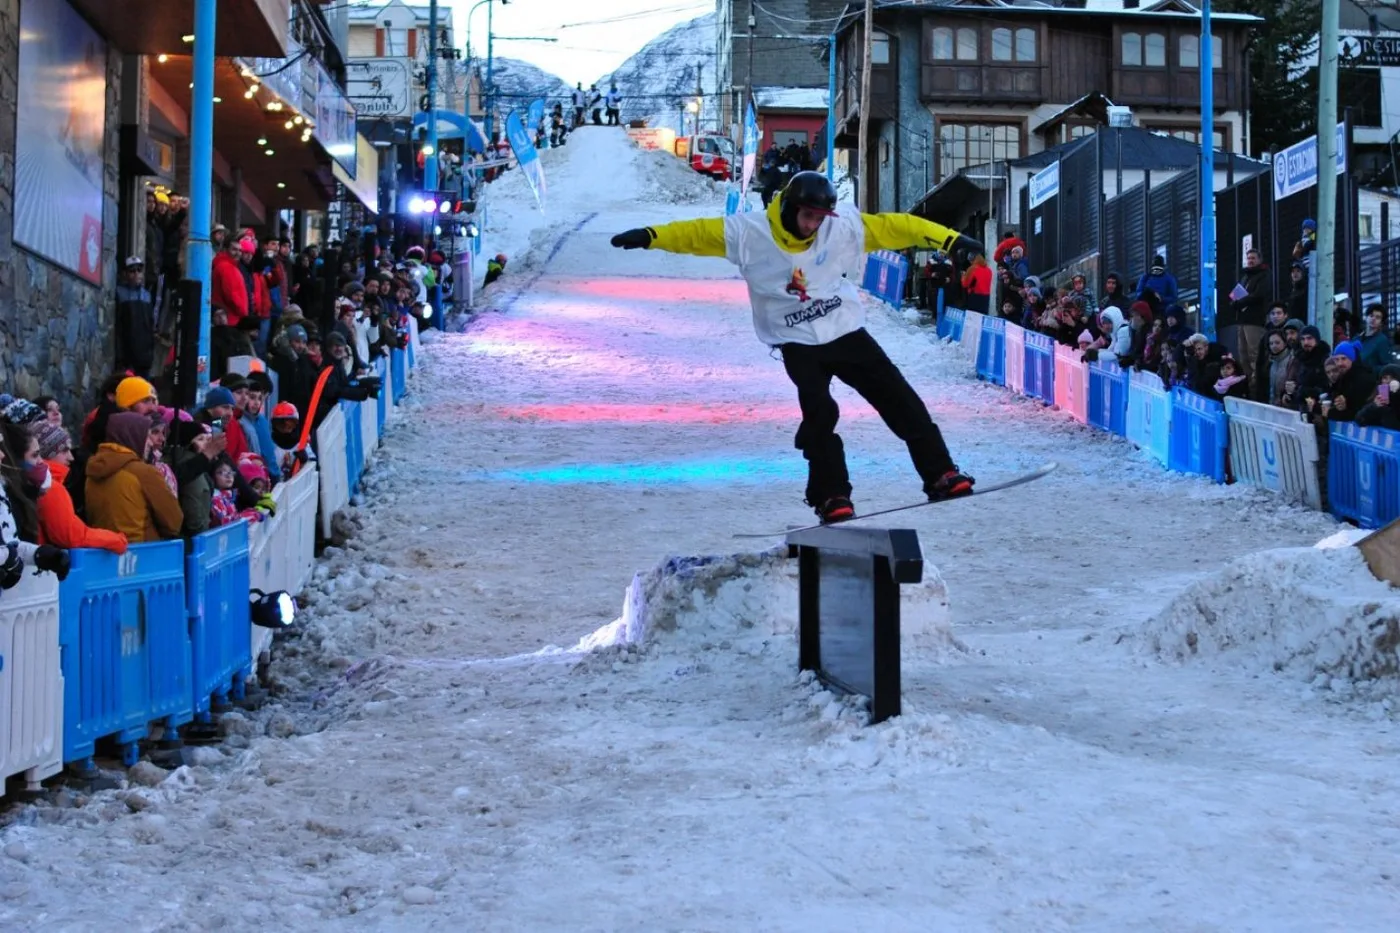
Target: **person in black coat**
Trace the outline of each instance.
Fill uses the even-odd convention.
[[[1357,413],[1356,423],[1363,426],[1376,427],[1400,431],[1400,364],[1391,364],[1382,368],[1379,376],[1375,396]]]

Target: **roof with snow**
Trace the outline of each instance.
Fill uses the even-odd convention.
[[[786,87],[754,87],[755,106],[759,110],[793,110],[826,112],[828,108],[828,88]]]

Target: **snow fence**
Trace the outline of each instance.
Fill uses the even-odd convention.
[[[128,765],[136,762],[142,741],[173,732],[191,721],[206,721],[227,702],[238,698],[272,643],[272,631],[251,623],[249,590],[300,592],[310,580],[315,560],[319,509],[327,536],[333,512],[348,505],[382,435],[407,391],[407,375],[418,360],[416,328],[409,347],[376,364],[383,385],[379,400],[340,404],[317,430],[316,459],[272,490],[277,513],[254,525],[241,521],[189,539],[134,545],[123,556],[89,548],[70,551],[72,569],[61,585],[53,574],[28,574],[0,600],[0,781],[19,774],[24,789],[33,790],[68,763],[90,770],[99,744],[113,748]]]
[[[936,333],[940,340],[961,346],[974,363],[978,377],[1061,409],[1080,422],[1130,440],[1172,471],[1206,476],[1219,483],[1244,481],[1320,510],[1324,508],[1317,429],[1297,413],[1255,402],[1227,399],[1224,404],[1177,387],[1168,390],[1153,373],[1125,372],[1111,361],[1085,362],[1076,348],[1053,344],[1047,336],[1026,331],[1011,322],[960,309],[939,307]],[[1336,422],[1329,427],[1326,470],[1327,509],[1337,517],[1374,530],[1400,517],[1400,432]]]

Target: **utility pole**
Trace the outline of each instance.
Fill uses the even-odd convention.
[[[438,0],[430,0],[429,11],[429,29],[428,58],[426,72],[426,86],[428,107],[427,136],[427,144],[428,153],[425,158],[423,187],[424,191],[436,191],[439,187],[438,156],[437,77],[437,64]]]
[[[1198,69],[1201,99],[1200,182],[1201,221],[1200,226],[1200,311],[1199,316],[1201,332],[1212,340],[1216,338],[1217,258],[1214,202],[1213,111],[1213,44],[1210,0],[1203,0],[1201,10],[1201,30]],[[1121,128],[1119,134],[1119,147],[1121,160]]]
[[[1319,95],[1317,141],[1318,165],[1318,232],[1313,271],[1316,282],[1315,323],[1325,339],[1330,339],[1332,333],[1335,285],[1336,203],[1337,194],[1336,149],[1339,14],[1340,0],[1323,0],[1319,48]]]
[[[191,148],[189,234],[186,250],[186,276],[201,282],[198,335],[196,385],[197,398],[201,403],[209,387],[209,363],[211,351],[211,307],[210,303],[212,256],[209,238],[212,225],[213,150],[215,50],[216,0],[196,0],[194,7],[195,44],[193,48],[190,141]]]
[[[864,212],[869,212],[867,175],[869,159],[867,153],[868,133],[872,107],[870,100],[871,74],[871,61],[873,42],[873,0],[865,0],[861,83],[857,157],[858,166],[855,190],[857,207]]]
[[[837,88],[836,84],[838,44],[837,33],[833,31],[828,38],[829,51],[828,72],[828,93],[826,147],[826,177],[834,183],[835,163],[835,152],[834,139],[836,132],[836,106]]]

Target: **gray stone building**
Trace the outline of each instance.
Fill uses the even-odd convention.
[[[717,0],[717,24],[716,47],[722,127],[742,119],[742,103],[751,88],[824,88],[828,85],[827,37],[836,30],[847,5],[843,0]]]

